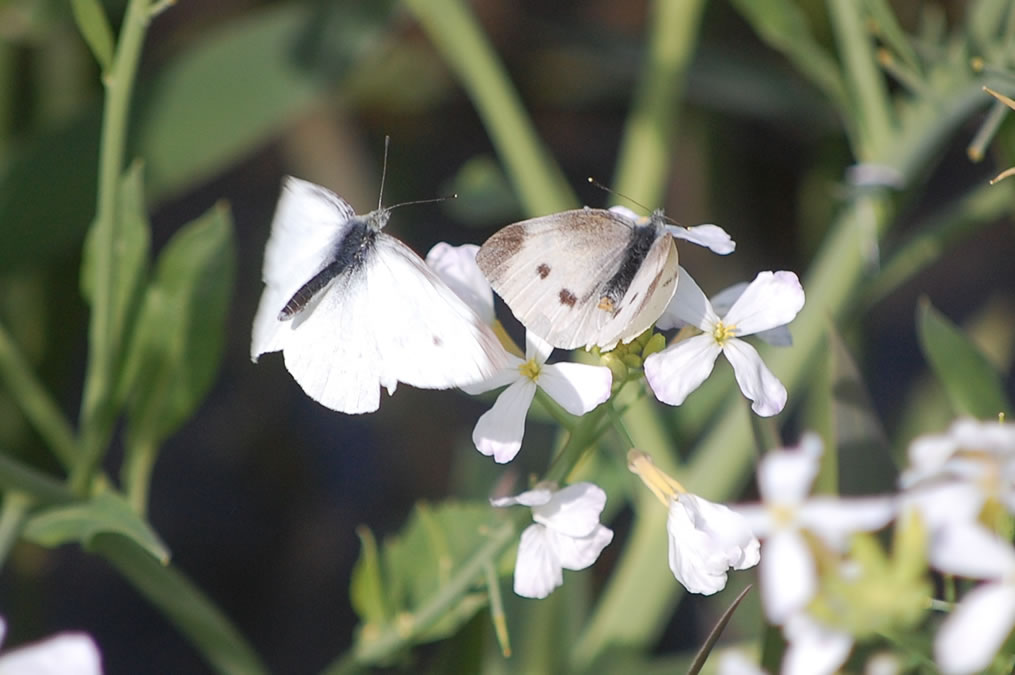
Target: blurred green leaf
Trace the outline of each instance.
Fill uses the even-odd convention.
[[[803,10],[795,3],[788,0],[734,0],[733,5],[764,41],[787,57],[798,69],[824,92],[840,111],[845,110],[845,88],[836,62],[815,39]]]
[[[201,217],[185,226],[175,234],[159,257],[153,278],[146,292],[127,359],[125,378],[132,390],[128,410],[128,432],[133,438],[157,443],[173,432],[192,412],[213,382],[221,356],[229,298],[233,282],[235,259],[232,223],[227,207],[221,203]]]
[[[126,344],[132,321],[136,317],[148,271],[148,260],[151,236],[147,210],[144,199],[143,168],[141,162],[134,162],[121,179],[118,192],[117,219],[114,224],[113,247],[108,260],[114,268],[111,316],[111,329],[115,344]],[[95,271],[100,257],[97,250],[96,228],[92,226],[86,236],[82,258],[80,282],[82,294],[90,304],[94,303]]]
[[[376,540],[370,529],[362,526],[356,529],[361,545],[360,555],[352,571],[350,582],[350,599],[352,606],[364,625],[387,623],[392,617],[384,592],[380,561]]]
[[[446,502],[435,507],[420,503],[399,535],[385,541],[380,552],[382,579],[376,580],[366,573],[369,563],[362,556],[371,554],[366,546],[357,565],[358,574],[353,577],[352,597],[357,598],[356,608],[363,625],[358,637],[359,648],[369,648],[370,637],[392,627],[385,624],[377,624],[373,617],[379,616],[377,599],[370,599],[370,605],[358,606],[377,591],[370,587],[378,582],[384,594],[383,601],[391,621],[408,622],[418,608],[442,591],[467,559],[485,544],[487,539],[484,533],[493,523],[493,509],[485,503]],[[476,576],[477,591],[466,593],[435,621],[412,636],[413,643],[429,642],[450,635],[487,603],[487,594],[480,588],[481,576]],[[361,610],[370,609],[369,615]]]
[[[877,36],[916,74],[921,73],[921,64],[911,41],[899,24],[894,11],[886,0],[865,0],[867,11],[873,24],[872,28]]]
[[[1010,418],[1012,409],[1003,389],[1000,376],[984,355],[960,329],[934,308],[926,298],[921,298],[917,310],[917,330],[922,350],[936,376],[958,413],[982,419],[996,418],[999,412],[1005,412]]]
[[[71,0],[71,6],[75,20],[82,35],[103,71],[108,71],[112,62],[114,49],[114,40],[111,28],[104,10],[99,0]]]
[[[38,544],[50,548],[71,542],[79,542],[87,548],[96,535],[113,533],[125,536],[147,552],[162,564],[167,564],[170,556],[168,549],[151,527],[134,512],[123,498],[109,492],[90,497],[87,501],[48,508],[37,512],[27,521],[24,533],[25,537]]]
[[[445,203],[445,209],[457,219],[468,224],[488,226],[501,224],[518,217],[521,212],[521,205],[500,165],[490,155],[476,155],[465,162],[454,176],[448,191],[457,195],[457,199]]]

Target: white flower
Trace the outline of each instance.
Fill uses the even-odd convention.
[[[714,224],[706,224],[690,227],[685,227],[673,224],[667,224],[666,229],[674,238],[686,240],[709,249],[718,254],[723,255],[729,254],[735,250],[735,243],[724,229]],[[608,210],[636,223],[645,219],[627,207],[615,206]]]
[[[102,675],[101,657],[98,648],[90,636],[82,633],[63,633],[38,642],[11,650],[0,656],[0,675]],[[0,643],[6,635],[6,623],[0,618]]]
[[[718,675],[766,675],[766,671],[757,665],[742,652],[735,649],[727,649],[719,654],[717,670]]]
[[[519,451],[523,439],[525,418],[538,386],[570,414],[583,415],[610,398],[612,379],[611,371],[606,367],[566,362],[549,365],[545,363],[553,349],[551,345],[532,333],[528,333],[526,340],[526,361],[508,353],[509,367],[488,380],[462,389],[468,393],[478,394],[506,385],[506,389],[499,395],[492,408],[481,416],[474,429],[473,440],[478,450],[485,455],[492,456],[497,463],[510,462]]]
[[[543,599],[563,583],[562,569],[581,570],[592,565],[606,546],[612,541],[613,531],[599,523],[599,517],[606,504],[606,493],[593,483],[580,482],[556,491],[546,486],[540,486],[516,496],[490,500],[494,507],[503,507],[518,504],[531,506],[534,523],[523,531],[517,554],[514,577],[514,592],[520,596]]]
[[[781,675],[833,675],[845,661],[853,647],[854,638],[848,633],[830,628],[816,621],[804,612],[798,612],[787,620],[783,629],[784,636],[787,642],[787,648],[782,659]]]
[[[890,521],[896,509],[892,499],[879,497],[846,499],[830,497],[807,498],[812,483],[818,471],[822,447],[821,439],[814,433],[805,434],[798,448],[774,450],[767,453],[759,465],[757,473],[762,505],[737,507],[738,511],[747,518],[755,534],[764,540],[764,560],[760,569],[762,603],[770,623],[780,625],[803,608],[813,597],[817,588],[816,568],[803,529],[819,536],[824,543],[835,550],[843,550],[851,533],[879,529]]]
[[[731,307],[724,317],[720,318],[707,298],[687,272],[681,268],[676,291],[664,315],[670,324],[680,320],[700,328],[703,333],[683,340],[647,358],[644,367],[646,378],[658,400],[671,405],[680,405],[709,375],[719,354],[723,353],[732,365],[736,379],[744,395],[752,401],[752,408],[758,415],[769,416],[779,413],[785,405],[787,394],[784,386],[765,365],[757,351],[740,337],[781,326],[793,320],[804,304],[804,293],[796,274],[786,271],[760,273]]]
[[[759,560],[759,544],[744,518],[724,505],[716,504],[688,492],[675,480],[657,468],[648,455],[633,449],[628,454],[628,468],[638,475],[668,509],[667,525],[669,566],[676,579],[690,592],[706,595],[714,594],[726,586],[728,569],[742,570],[756,565]]]
[[[716,314],[725,315],[750,285],[746,282],[740,282],[724,289],[710,298],[713,310]],[[760,331],[754,334],[758,339],[774,346],[786,347],[792,345],[792,337],[786,325],[781,325],[768,330]],[[679,329],[686,325],[686,322],[678,318],[672,310],[664,313],[656,323],[656,327],[660,330],[666,330],[674,328]]]
[[[427,254],[425,263],[488,325],[492,325],[495,319],[493,290],[476,263],[476,255],[480,247],[471,243],[456,247],[444,242],[439,242]]]
[[[979,525],[971,525],[951,527],[945,531],[938,546],[932,547],[929,557],[932,565],[940,571],[965,577],[988,580],[987,582],[968,592],[941,627],[936,637],[934,647],[935,660],[942,671],[948,675],[979,672],[988,666],[1015,624],[1015,553],[1010,545]]]

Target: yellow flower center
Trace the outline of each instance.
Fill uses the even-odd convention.
[[[724,345],[728,340],[736,336],[737,332],[737,327],[734,325],[729,325],[719,320],[714,326],[712,332],[712,336],[720,346]]]
[[[535,382],[537,381],[541,371],[541,365],[534,359],[530,359],[519,366],[519,372],[524,376]]]

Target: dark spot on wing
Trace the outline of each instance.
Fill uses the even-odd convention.
[[[433,345],[437,347],[439,347],[443,345],[443,343],[442,339],[438,336],[437,335],[433,335],[432,337]]]
[[[570,290],[566,289],[561,289],[559,296],[560,303],[572,307],[576,304],[577,298]]]
[[[358,216],[350,221],[346,233],[332,251],[330,261],[308,281],[295,292],[278,315],[278,320],[283,321],[291,319],[303,309],[335,278],[353,273],[365,264],[374,249],[374,242],[379,233],[379,229],[370,214],[365,217]]]
[[[541,263],[537,268],[537,272],[540,278],[544,279],[550,274],[551,268],[545,263]]]

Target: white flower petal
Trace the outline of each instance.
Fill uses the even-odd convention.
[[[554,493],[548,503],[533,507],[533,520],[563,534],[573,537],[587,537],[599,524],[599,517],[605,507],[607,495],[598,485],[586,482],[580,482],[568,486]]]
[[[786,324],[793,320],[804,305],[805,294],[795,273],[787,271],[766,271],[758,274],[748,287],[723,318],[724,323],[736,326],[738,336],[744,336]]]
[[[613,532],[609,528],[597,524],[590,534],[582,537],[572,537],[547,528],[547,539],[553,549],[562,568],[572,570],[582,570],[592,565],[598,558],[601,552],[613,539]]]
[[[953,455],[957,448],[954,441],[951,437],[943,435],[929,435],[916,438],[911,443],[908,449],[909,467],[901,474],[900,485],[905,488],[937,475],[942,469],[946,461]]]
[[[733,367],[736,380],[742,392],[752,403],[752,410],[760,416],[768,417],[779,413],[784,408],[787,398],[787,392],[783,385],[767,367],[756,350],[743,340],[734,338],[727,340],[722,350]]]
[[[781,675],[822,675],[835,673],[845,661],[854,645],[853,637],[847,633],[831,629],[818,623],[801,611],[789,619],[784,626],[784,634],[789,644],[783,658]]]
[[[461,386],[460,389],[470,395],[478,395],[513,383],[524,377],[520,373],[519,368],[524,362],[516,356],[505,351],[504,356],[508,366],[494,374],[490,377],[475,384]]]
[[[568,412],[573,415],[583,415],[610,398],[612,383],[612,373],[609,368],[584,364],[563,362],[542,367],[537,383],[552,398]]]
[[[822,441],[816,433],[805,433],[797,447],[775,450],[766,453],[759,465],[757,473],[759,491],[766,505],[790,506],[795,507],[804,501],[820,468],[820,458],[823,451]]]
[[[629,221],[633,224],[636,224],[645,218],[645,217],[638,214],[628,207],[617,205],[609,208],[608,210]]]
[[[797,524],[820,536],[829,546],[841,551],[846,547],[849,537],[855,532],[880,530],[892,520],[896,512],[896,500],[892,497],[843,498],[821,496],[812,498],[797,509]]]
[[[493,292],[490,285],[476,263],[476,255],[480,247],[472,244],[453,246],[445,242],[439,242],[427,254],[425,262],[487,325],[492,325],[495,319]]]
[[[666,226],[667,231],[675,238],[689,241],[693,243],[707,248],[717,254],[726,255],[733,252],[736,247],[736,243],[724,229],[714,224],[704,224],[696,226],[688,227],[670,225]]]
[[[525,378],[513,383],[498,396],[493,407],[479,418],[473,432],[473,440],[477,448],[482,454],[493,457],[497,463],[505,463],[511,461],[520,449],[524,433],[524,422],[536,390],[535,383]]]
[[[942,572],[977,579],[999,579],[1015,576],[1015,554],[1010,543],[1003,541],[985,528],[977,524],[951,526],[943,531],[940,537],[934,539],[928,555],[931,565]]]
[[[715,313],[720,316],[725,316],[736,301],[741,296],[748,286],[748,282],[740,282],[729,287],[712,296],[710,300]],[[787,326],[778,326],[771,329],[754,333],[755,337],[773,346],[786,347],[792,345],[792,336]],[[677,324],[676,329],[682,326]]]
[[[762,560],[759,570],[762,604],[769,622],[779,626],[804,607],[816,593],[817,585],[815,564],[803,538],[796,530],[777,531],[764,542]]]
[[[646,358],[644,368],[646,380],[658,400],[669,405],[681,405],[689,394],[695,390],[710,374],[721,349],[711,336],[706,334],[690,337]]]
[[[934,647],[935,660],[941,671],[949,675],[963,675],[981,671],[989,665],[1015,623],[1015,587],[1009,584],[986,584],[968,592],[960,603],[942,625],[936,637]]]
[[[537,487],[514,496],[510,496],[492,499],[490,501],[491,505],[495,507],[506,507],[516,505],[522,505],[531,507],[545,504],[549,502],[552,498],[554,491],[548,487],[543,487],[537,486]]]
[[[708,299],[694,280],[684,268],[680,265],[677,280],[677,287],[668,305],[656,323],[657,328],[664,330],[684,324],[690,324],[710,333],[713,326],[718,322],[719,318]]]
[[[767,537],[777,525],[772,516],[772,510],[761,504],[756,503],[754,504],[737,504],[730,508],[744,518],[749,528],[756,537],[763,538]]]
[[[734,649],[728,649],[720,652],[717,670],[717,675],[766,675],[765,671],[751,660],[743,653]]]
[[[715,504],[691,494],[684,493],[671,501],[667,522],[669,565],[674,576],[689,592],[709,595],[723,589],[726,585],[728,568],[744,569],[758,563],[759,557],[759,543],[749,530],[744,519],[723,505]]]
[[[0,656],[0,675],[102,675],[101,655],[95,643],[90,636],[78,633],[64,633],[45,640],[12,650]]]
[[[534,524],[526,528],[521,535],[514,573],[514,591],[518,596],[541,599],[546,597],[563,582],[562,569],[548,540],[545,526]]]
[[[951,526],[972,524],[981,512],[985,497],[977,485],[961,482],[948,482],[946,483],[932,483],[909,489],[901,494],[900,511],[915,509],[919,512],[925,526],[932,536]]]
[[[526,360],[535,360],[538,364],[544,364],[553,350],[553,346],[535,334],[530,331],[526,331]]]
[[[986,451],[1001,456],[1011,457],[1015,452],[1015,424],[992,421],[981,421],[973,419],[960,419],[953,424],[949,432],[959,446],[963,448]]]

